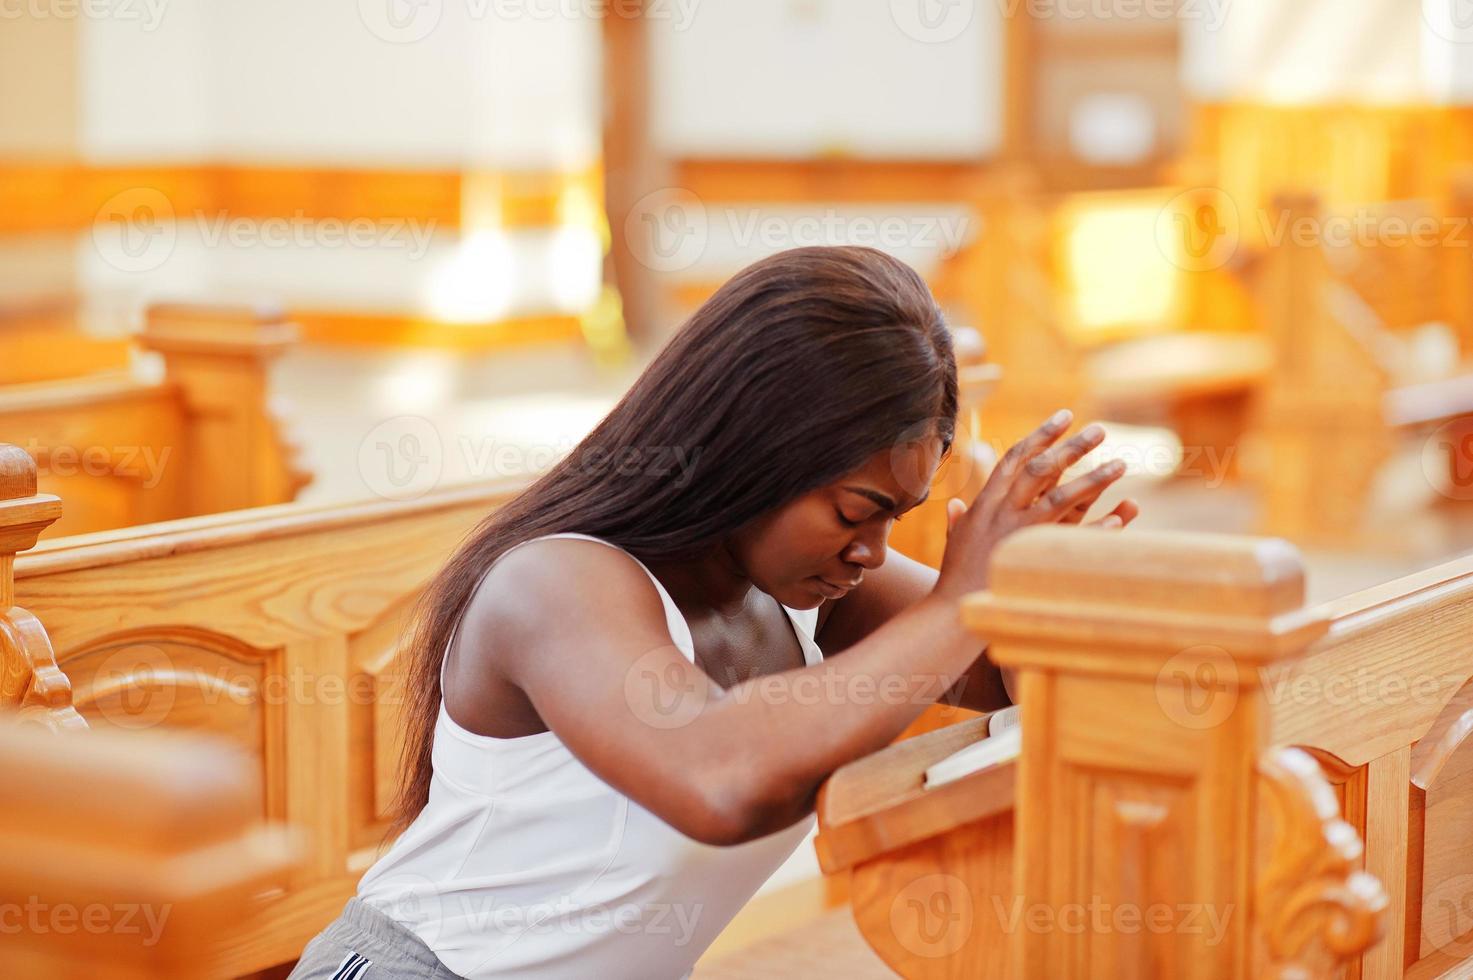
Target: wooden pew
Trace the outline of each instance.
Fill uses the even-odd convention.
[[[219,961],[258,914],[264,895],[283,886],[301,848],[297,835],[261,822],[258,785],[239,751],[203,740],[139,733],[69,732],[60,735],[10,719],[0,722],[0,808],[6,818],[0,850],[0,974],[32,980],[187,980],[228,977]]]
[[[278,309],[161,305],[150,308],[139,345],[162,356],[165,366],[162,382],[144,380],[127,371],[0,388],[0,436],[22,445],[41,465],[43,489],[65,496],[69,505],[57,531],[72,534],[290,501],[310,479],[296,461],[297,450],[286,439],[269,401],[268,365],[295,338],[295,330]]]
[[[983,719],[922,736],[840,769],[820,793],[818,851],[825,871],[848,874],[855,921],[878,955],[905,977],[1246,977],[1250,976],[1465,977],[1473,970],[1473,854],[1466,828],[1473,808],[1473,650],[1473,559],[1464,559],[1323,605],[1305,607],[1302,562],[1282,540],[1190,534],[1040,528],[1005,541],[994,559],[992,590],[969,600],[965,617],[1000,662],[1021,674],[1022,753],[933,790],[921,782],[927,767],[985,736]]]
[[[131,343],[127,338],[94,336],[84,331],[80,323],[80,304],[76,296],[52,296],[39,298],[10,300],[0,303],[0,386],[79,377],[104,371],[117,371],[128,367]]]
[[[1269,250],[1264,286],[1264,311],[1275,353],[1274,365],[1254,427],[1258,464],[1254,469],[1264,496],[1264,529],[1304,541],[1349,543],[1364,534],[1367,504],[1377,476],[1401,439],[1442,429],[1448,453],[1438,491],[1453,499],[1468,499],[1473,427],[1473,304],[1468,283],[1473,262],[1473,181],[1456,182],[1447,214],[1453,222],[1435,244],[1342,246],[1340,250],[1371,255],[1332,256],[1316,237],[1287,234]],[[1449,363],[1441,377],[1416,377],[1406,363],[1404,333],[1433,319],[1443,319],[1461,339],[1461,363]],[[1318,229],[1329,217],[1316,194],[1293,192],[1278,196],[1272,209],[1278,221]],[[1397,204],[1397,211],[1443,221],[1431,203],[1419,207]],[[1332,259],[1348,271],[1336,272]]]
[[[402,671],[398,655],[409,611],[424,585],[467,531],[523,486],[514,481],[444,490],[413,501],[337,506],[282,505],[49,541],[15,561],[61,511],[55,496],[37,492],[31,460],[16,447],[0,448],[0,608],[10,610],[0,621],[0,703],[55,728],[84,724],[98,730],[180,729],[213,736],[235,745],[246,756],[259,820],[290,824],[308,835],[310,858],[269,901],[258,920],[221,953],[220,971],[235,977],[296,959],[306,941],[335,917],[387,840],[386,817],[398,780]]]
[[[1026,172],[998,178],[999,193],[988,202],[986,229],[976,245],[959,258],[957,274],[971,284],[967,303],[1003,376],[982,412],[982,429],[1003,445],[1017,441],[1061,405],[1075,409],[1078,418],[1165,425],[1176,431],[1185,445],[1210,449],[1229,461],[1248,425],[1251,397],[1268,372],[1270,351],[1253,314],[1249,285],[1256,268],[1247,254],[1221,259],[1212,250],[1237,227],[1222,198],[1204,187],[1167,187],[1096,194],[1045,196]],[[1079,285],[1089,266],[1112,263],[1143,276],[1161,303],[1151,317],[1093,326],[1083,321],[1088,293]],[[1083,255],[1072,241],[1090,221],[1108,221],[1124,238],[1108,234],[1102,251]]]

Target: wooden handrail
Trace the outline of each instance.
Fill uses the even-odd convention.
[[[1329,753],[1348,765],[1359,766],[1425,737],[1441,711],[1473,677],[1473,651],[1466,646],[1473,633],[1473,558],[1466,557],[1323,604],[1316,612],[1330,623],[1326,635],[1310,647],[1300,661],[1270,672],[1266,679],[1270,693],[1272,738],[1276,744],[1301,745]],[[1360,710],[1348,710],[1347,699],[1352,699]]]
[[[468,483],[432,491],[417,499],[401,501],[368,500],[349,503],[288,503],[58,538],[44,542],[18,560],[15,571],[18,579],[86,568],[99,568],[143,559],[201,551],[251,541],[268,541],[301,533],[339,530],[376,524],[389,519],[431,514],[481,502],[489,509],[506,502],[529,485],[525,477],[510,477],[492,481]]]

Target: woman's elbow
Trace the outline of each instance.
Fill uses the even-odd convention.
[[[726,847],[739,845],[765,836],[792,822],[782,817],[791,814],[795,805],[791,795],[771,780],[749,771],[740,775],[727,774],[729,778],[708,778],[698,790],[696,804],[685,825],[677,828],[690,837],[708,845]]]

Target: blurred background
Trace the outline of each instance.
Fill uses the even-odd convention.
[[[0,0],[0,441],[24,447],[65,512],[45,539],[271,504],[417,500],[459,483],[523,478],[547,467],[595,424],[687,315],[746,263],[792,246],[853,244],[883,248],[926,277],[956,331],[963,368],[964,430],[928,512],[894,543],[933,562],[944,543],[944,495],[976,489],[996,455],[1061,406],[1108,425],[1106,447],[1130,473],[1100,508],[1127,494],[1143,503],[1141,526],[1284,535],[1305,549],[1312,600],[1342,595],[1473,549],[1473,2],[1462,0],[288,0]],[[806,847],[767,889],[820,884]],[[711,955],[774,931],[736,922]]]
[[[1459,0],[1273,3],[1269,0],[347,0],[328,4],[191,0],[24,0],[0,19],[0,434],[36,455],[44,484],[71,504],[53,536],[273,501],[416,497],[446,483],[535,472],[577,442],[687,314],[738,268],[770,252],[806,244],[869,244],[903,257],[929,280],[955,327],[977,331],[996,376],[975,399],[975,442],[1000,450],[1061,404],[1114,423],[1108,451],[1127,459],[1149,524],[1273,533],[1410,567],[1462,547],[1456,502],[1473,494],[1468,464],[1473,390],[1458,377],[1473,338],[1473,182],[1473,10]],[[170,383],[184,386],[188,415],[244,414],[206,441],[137,407]],[[1348,586],[1383,577],[1384,563],[1355,574],[1338,558]],[[224,469],[197,477],[201,440]]]

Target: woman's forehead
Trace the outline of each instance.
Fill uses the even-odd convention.
[[[932,437],[901,443],[873,454],[862,466],[833,483],[836,488],[857,484],[883,493],[897,502],[902,508],[926,495],[941,458],[942,446],[940,437]]]

